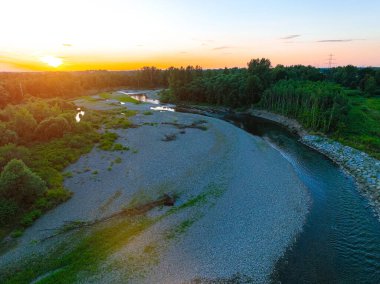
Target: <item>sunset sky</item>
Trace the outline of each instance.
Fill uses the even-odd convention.
[[[129,70],[152,65],[162,68],[185,65],[200,65],[204,68],[211,68],[243,66],[252,58],[263,57],[270,58],[273,65],[310,64],[319,67],[327,66],[327,59],[330,53],[334,55],[335,65],[380,66],[380,0],[320,0],[316,1],[294,0],[230,0],[106,0],[1,0],[0,32],[0,71],[68,70],[106,69],[113,70]]]

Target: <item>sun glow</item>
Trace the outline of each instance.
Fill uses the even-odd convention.
[[[56,68],[60,66],[63,62],[64,61],[60,58],[54,57],[56,56],[52,56],[48,55],[50,56],[44,56],[40,58],[41,61],[52,67]]]

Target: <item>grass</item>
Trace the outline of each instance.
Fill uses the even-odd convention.
[[[347,119],[344,127],[341,127],[337,133],[333,134],[332,138],[337,140],[342,143],[368,153],[375,158],[380,159],[380,97],[367,98],[362,96],[350,96],[350,101],[351,107],[347,116]]]
[[[167,239],[173,239],[186,232],[196,221],[200,219],[201,216],[196,216],[196,217],[182,221],[179,225],[169,232],[166,236]]]
[[[91,229],[81,229],[66,239],[67,243],[62,244],[54,249],[54,251],[46,255],[24,260],[13,267],[0,267],[0,283],[8,284],[19,283],[29,283],[38,278],[40,283],[75,283],[94,275],[98,272],[100,265],[111,255],[127,245],[130,241],[152,225],[168,216],[189,208],[210,202],[223,194],[223,188],[211,183],[202,193],[191,198],[185,203],[171,209],[159,217],[149,218],[145,215],[125,218],[119,217],[102,224],[99,224]],[[120,269],[127,270],[126,278],[140,276],[149,265],[154,264],[157,257],[157,244],[147,244],[140,255],[127,255],[125,260],[120,264]],[[194,217],[183,221],[166,235],[166,239],[173,239],[187,231],[202,215],[197,213]],[[133,198],[129,206],[148,202],[152,199],[144,190],[140,190]],[[118,191],[102,205],[104,210],[116,199],[120,196],[122,192]],[[81,221],[67,223],[67,227],[81,225]],[[111,269],[119,267],[117,263],[112,263]]]
[[[215,184],[211,184],[201,193],[191,198],[184,203],[178,206],[174,207],[171,208],[168,212],[168,214],[173,214],[181,210],[207,203],[211,200],[221,196],[224,192],[223,188]]]
[[[116,251],[121,247],[125,245],[134,237],[154,223],[154,220],[143,216],[133,218],[114,220],[112,223],[94,230],[91,235],[86,236],[77,243],[72,250],[67,245],[62,245],[51,254],[47,256],[31,259],[24,264],[22,269],[16,267],[2,271],[1,275],[0,282],[5,284],[18,283],[29,283],[39,277],[43,276],[38,283],[73,283],[79,281],[78,274],[85,278],[94,274],[97,270],[100,263],[106,259],[108,255]]]
[[[123,160],[119,157],[117,157],[114,161],[115,164],[120,164],[122,161]]]
[[[141,102],[129,96],[122,94],[116,93],[104,92],[97,95],[102,99],[112,99],[116,100],[120,102],[129,103],[140,104]],[[91,97],[85,97],[91,101],[96,100],[96,98],[89,96]]]

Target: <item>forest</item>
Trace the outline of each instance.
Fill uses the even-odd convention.
[[[320,69],[310,66],[295,65],[286,67],[282,65],[272,67],[269,59],[252,59],[247,65],[247,68],[238,68],[214,70],[203,70],[190,67],[171,70],[168,76],[169,89],[162,92],[162,101],[187,103],[220,105],[245,109],[252,107],[261,108],[295,118],[310,131],[325,134],[345,144],[364,151],[380,159],[380,68],[359,68],[351,65],[327,69]]]

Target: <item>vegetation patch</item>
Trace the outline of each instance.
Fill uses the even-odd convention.
[[[122,218],[115,220],[111,223],[94,229],[91,234],[82,238],[72,249],[68,243],[62,245],[49,255],[41,256],[24,261],[22,267],[8,267],[5,271],[1,268],[0,279],[0,283],[29,283],[38,278],[43,276],[39,283],[73,283],[79,281],[79,276],[85,278],[94,274],[97,270],[100,263],[105,260],[108,255],[116,251],[121,247],[125,245],[134,237],[154,223],[154,220],[148,218],[143,216],[125,219]],[[48,273],[54,271],[54,273]]]
[[[90,151],[99,138],[91,118],[91,114],[84,116],[79,124],[75,121],[76,107],[71,103],[56,99],[33,99],[18,105],[9,105],[0,112],[0,169],[1,173],[0,180],[3,184],[0,191],[0,215],[4,216],[1,221],[2,233],[20,226],[20,230],[29,225],[43,213],[60,203],[65,201],[72,195],[63,186],[64,177],[70,177],[71,173],[63,173],[64,169],[70,164],[74,162],[82,155]]]

